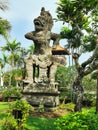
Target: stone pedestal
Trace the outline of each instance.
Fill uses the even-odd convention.
[[[24,82],[24,89],[23,91],[24,97],[31,105],[35,107],[40,107],[38,106],[43,105],[45,109],[49,109],[57,107],[59,104],[59,96],[58,87],[58,83],[35,83],[31,84]]]

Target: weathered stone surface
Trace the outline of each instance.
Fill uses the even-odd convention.
[[[55,48],[58,44],[59,46],[60,35],[52,32],[51,31],[53,24],[53,22],[51,14],[43,8],[41,10],[40,16],[34,19],[35,31],[32,31],[26,34],[25,35],[26,38],[30,40],[33,40],[35,48],[34,50],[34,54],[31,56],[25,59],[25,60],[27,75],[23,81],[23,91],[24,97],[31,105],[36,106],[42,105],[45,107],[51,107],[51,108],[55,107],[59,105],[59,98],[58,83],[55,82],[55,73],[57,69],[57,68],[61,63],[61,59],[56,56],[52,55],[52,47],[50,47],[50,42],[52,39],[53,43],[53,48]]]
[[[25,96],[28,101],[31,105],[35,107],[41,105],[43,105],[45,107],[52,107],[50,108],[58,106],[59,104],[59,98],[60,97],[56,96],[51,95],[53,96],[41,95],[32,95],[34,94],[30,95],[26,95],[25,93]]]
[[[28,93],[28,92],[33,93],[45,93],[43,94],[47,93],[46,94],[48,93],[53,95],[54,93],[54,95],[59,94],[58,89],[58,83],[51,83],[53,84],[47,83],[49,84],[45,83],[32,83],[34,84],[29,84],[25,86],[23,92]]]

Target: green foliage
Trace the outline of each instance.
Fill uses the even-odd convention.
[[[15,87],[11,86],[10,88],[6,89],[5,88],[2,92],[3,99],[7,99],[12,97],[21,98],[22,95],[21,94],[20,89],[19,89]]]
[[[11,110],[21,110],[23,115],[23,117],[27,117],[29,113],[29,112],[32,108],[33,111],[33,109],[29,103],[25,100],[23,99],[19,99],[21,100],[16,100],[16,101],[11,103],[9,107],[10,107]]]
[[[42,104],[40,104],[38,108],[38,112],[44,113],[42,112],[44,112],[44,105]]]
[[[84,89],[87,91],[87,90],[90,91],[96,91],[96,81],[91,78],[91,75],[86,76],[84,77],[82,82],[83,84]]]
[[[66,66],[62,67],[58,67],[55,77],[56,77],[56,81],[59,82],[60,99],[63,100],[65,99],[63,98],[67,98],[64,100],[69,99],[71,98],[71,84],[73,80],[73,76],[74,76],[76,72],[75,73],[74,67],[68,66],[70,67],[64,67]]]
[[[11,102],[9,105],[10,110],[8,111],[11,112],[7,115],[9,116],[4,119],[3,128],[5,124],[5,128],[9,128],[6,130],[18,130],[19,129],[24,130],[26,125],[26,120],[29,115],[29,111],[32,110],[33,112],[33,107],[30,106],[26,100],[21,100],[23,99],[19,100],[14,101],[16,102]],[[13,119],[10,119],[11,118]]]
[[[57,130],[98,130],[98,122],[97,124],[98,119],[98,115],[95,115],[94,110],[95,109],[92,109],[88,110],[82,110],[84,111],[80,113],[80,112],[73,113],[63,117],[57,119],[56,123],[55,121],[56,129]]]
[[[86,106],[88,104],[89,105],[95,105],[96,91],[96,81],[92,79],[91,80],[91,75],[87,75],[89,76],[84,77],[82,81],[83,86],[84,90],[84,96],[83,100],[86,101],[87,104],[85,104]]]
[[[66,38],[68,41],[67,47],[75,49],[79,48],[77,49],[81,52],[79,53],[83,53],[87,51],[89,52],[93,50],[95,45],[95,38],[97,34],[98,30],[98,2],[95,0],[82,0],[84,1],[78,0],[60,0],[57,4],[57,15],[58,21],[62,21],[63,23],[67,23],[64,25],[66,26],[62,28],[61,32],[61,36],[62,38]]]
[[[24,129],[22,130],[56,130],[54,124],[54,120],[55,122],[56,118],[42,118],[34,116],[30,115],[32,116],[29,115],[27,118],[26,122],[25,123]],[[0,102],[0,130],[3,130],[3,126],[1,129],[2,124],[5,124],[3,123],[5,119],[4,119],[6,116],[8,112],[9,111],[5,111],[8,110],[9,106],[11,103],[7,102]],[[9,119],[8,119],[8,115],[6,119],[7,119],[9,120],[5,120],[11,123],[10,124],[14,125],[10,122],[12,121],[14,123],[13,117],[10,115],[9,114]],[[3,114],[4,111],[5,114]],[[7,130],[7,128],[5,129]],[[17,130],[16,128],[15,130]]]
[[[0,19],[0,35],[6,36],[5,35],[7,34],[7,30],[8,32],[11,28],[11,26],[9,22],[8,21],[1,18]]]
[[[18,130],[17,122],[16,121],[13,116],[12,117],[11,115],[3,119],[2,124],[2,130]]]
[[[65,108],[69,111],[74,112],[74,110],[75,104],[71,102],[72,103],[69,103],[65,104]]]
[[[10,75],[12,72],[11,80],[11,84],[12,86],[16,86],[18,84],[19,86],[23,77],[24,69],[22,68],[20,69],[16,69],[11,72],[12,71],[9,71],[5,73],[4,74],[3,78],[4,76],[4,86],[9,86]]]

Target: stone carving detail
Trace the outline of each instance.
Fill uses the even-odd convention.
[[[59,99],[58,94],[59,96],[58,87],[58,83],[55,82],[55,73],[57,69],[57,66],[61,64],[60,63],[58,57],[54,55],[52,55],[52,48],[54,49],[55,47],[59,45],[60,35],[55,33],[52,33],[51,31],[53,24],[53,22],[51,14],[47,11],[45,11],[45,8],[42,8],[41,11],[40,16],[34,19],[35,31],[32,31],[26,34],[25,35],[26,38],[30,40],[33,40],[35,48],[34,50],[34,54],[26,59],[25,60],[27,75],[23,81],[24,87],[23,94],[25,95],[24,97],[34,106],[42,104],[44,105],[47,104],[46,106],[51,107],[56,107],[59,103]],[[50,47],[50,43],[51,39],[53,41],[53,45],[54,46]]]
[[[53,24],[53,22],[51,14],[43,8],[41,10],[40,16],[34,19],[35,31],[30,32],[25,35],[26,38],[34,41],[35,48],[34,53],[34,54],[38,55],[39,54],[51,54],[51,49],[49,45],[50,44],[50,40],[53,40],[53,45],[58,45],[60,39],[60,35],[58,34],[52,33],[51,31]]]

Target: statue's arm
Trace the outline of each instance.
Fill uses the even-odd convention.
[[[59,45],[60,38],[60,34],[52,33],[51,34],[51,38],[53,41],[53,45]]]
[[[25,34],[25,38],[32,40],[34,39],[34,32],[33,31]]]

